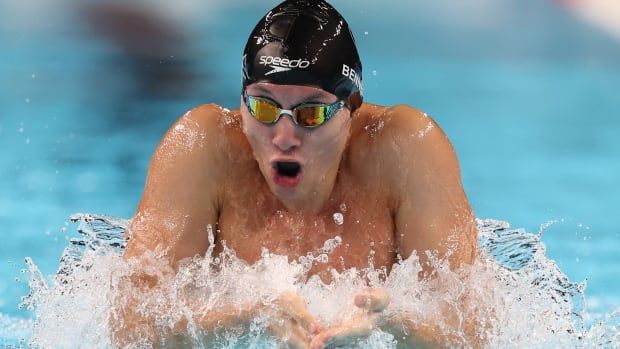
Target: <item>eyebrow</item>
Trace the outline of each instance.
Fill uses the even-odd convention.
[[[266,95],[272,98],[274,97],[271,92],[267,89],[259,85],[255,87],[258,93],[265,95]]]
[[[299,102],[303,103],[312,102],[317,102],[323,99],[329,99],[330,96],[328,96],[324,94],[319,91],[317,91],[307,96],[301,101]],[[256,86],[257,92],[258,93],[265,95],[271,99],[276,103],[276,99],[274,95],[266,88],[259,85],[260,86]],[[328,102],[323,102],[326,103],[330,103]]]

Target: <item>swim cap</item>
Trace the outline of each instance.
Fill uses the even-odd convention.
[[[243,90],[248,85],[255,82],[268,82],[277,84],[304,85],[316,86],[335,95],[340,99],[345,101],[352,112],[362,104],[363,89],[362,84],[362,65],[360,61],[353,36],[346,21],[333,7],[323,0],[286,0],[267,13],[259,22],[251,33],[244,51],[242,66],[242,80]]]

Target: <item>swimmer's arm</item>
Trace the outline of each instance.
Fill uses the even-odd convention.
[[[423,269],[418,277],[434,279],[436,272],[432,259],[427,254],[427,250],[440,261],[445,260],[453,271],[473,262],[477,255],[478,240],[475,218],[463,188],[457,157],[448,139],[436,123],[429,117],[410,107],[400,106],[394,108],[394,115],[390,127],[387,131],[398,146],[397,151],[393,151],[386,158],[385,169],[390,174],[392,192],[398,194],[394,201],[395,236],[397,251],[405,259],[416,253]],[[432,319],[429,324],[421,324],[415,318],[404,322],[409,327],[407,332],[427,341],[434,340],[441,344],[444,338]],[[458,316],[448,309],[441,317],[441,321],[455,328],[461,326],[468,339],[475,340],[475,318],[469,318],[461,324],[458,323]],[[437,288],[440,293],[445,286],[438,283]]]
[[[135,345],[147,339],[150,347],[190,348],[197,347],[196,343],[214,343],[219,339],[227,337],[232,333],[239,337],[250,333],[255,319],[269,322],[261,325],[266,327],[266,334],[279,338],[288,348],[307,348],[312,336],[321,330],[321,326],[308,310],[303,299],[293,292],[283,292],[272,302],[267,302],[263,300],[249,301],[243,304],[229,304],[212,309],[205,309],[205,304],[198,299],[193,299],[184,304],[185,310],[175,323],[155,328],[154,323],[158,320],[170,321],[170,313],[154,314],[147,316],[140,316],[135,310],[145,302],[144,298],[135,297],[128,301],[124,299],[123,307],[114,311],[112,316],[118,316],[119,311],[130,311],[130,318],[133,322],[131,327],[123,326],[113,333],[115,345],[122,347]],[[178,308],[179,304],[155,304],[165,309]]]
[[[403,258],[407,258],[415,251],[420,259],[421,264],[427,274],[433,273],[434,268],[425,251],[431,251],[438,257],[448,261],[452,270],[473,262],[477,254],[477,233],[474,215],[463,188],[457,156],[447,137],[435,122],[429,117],[410,107],[399,106],[394,108],[394,115],[392,119],[389,138],[393,139],[399,145],[397,151],[392,151],[387,158],[385,165],[392,190],[396,194],[393,210],[396,228],[396,239],[398,252]]]
[[[390,296],[387,290],[382,288],[368,288],[354,297],[354,303],[359,313],[344,323],[326,329],[315,336],[309,349],[321,349],[334,346],[346,346],[368,337],[375,328],[379,328],[383,331],[392,335],[397,342],[399,348],[441,348],[454,347],[456,343],[463,343],[458,336],[438,336],[440,329],[431,322],[426,322],[418,316],[408,313],[384,314],[390,303]],[[469,345],[475,347],[479,345]]]
[[[140,257],[149,252],[157,252],[175,269],[178,262],[185,258],[204,254],[209,246],[208,235],[209,225],[214,231],[218,213],[218,185],[221,178],[221,162],[218,156],[219,145],[218,140],[221,127],[220,107],[213,105],[205,105],[192,110],[179,119],[165,134],[153,155],[149,168],[144,192],[129,230],[131,236],[124,257],[127,258]]]
[[[196,299],[188,304],[183,304],[185,313],[173,321],[173,316],[179,316],[170,309],[178,308],[180,304],[161,304],[157,298],[157,293],[164,290],[152,288],[150,293],[136,293],[127,295],[121,300],[117,300],[112,315],[113,341],[117,347],[135,346],[141,343],[148,343],[145,347],[159,348],[164,347],[176,348],[195,347],[194,342],[211,342],[224,331],[233,331],[239,333],[247,332],[253,319],[260,313],[263,308],[262,304],[227,305],[214,309],[204,310],[202,304]],[[137,310],[146,303],[152,307],[145,312]],[[162,307],[159,312],[153,308]],[[192,332],[196,335],[193,339]],[[165,298],[165,302],[171,301]],[[191,318],[186,315],[191,314]]]
[[[130,237],[124,256],[133,265],[134,271],[118,292],[119,297],[116,322],[120,326],[114,326],[118,342],[123,342],[123,338],[130,338],[133,331],[139,329],[148,334],[147,337],[154,337],[153,318],[137,311],[136,305],[141,304],[143,295],[151,294],[167,280],[175,274],[178,262],[184,258],[204,255],[209,245],[209,226],[214,227],[217,220],[217,183],[219,172],[216,143],[219,126],[219,106],[208,105],[194,109],[178,120],[163,137],[154,154],[150,163],[144,192],[135,216],[127,233]]]

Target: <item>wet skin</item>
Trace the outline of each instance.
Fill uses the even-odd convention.
[[[173,125],[159,145],[150,164],[145,191],[130,229],[132,235],[125,258],[140,256],[147,250],[160,249],[174,272],[180,260],[206,253],[208,246],[208,229],[215,233],[217,254],[223,250],[223,242],[242,259],[251,264],[259,260],[263,247],[276,254],[286,255],[292,260],[320,249],[327,240],[339,236],[343,241],[332,253],[327,263],[314,265],[310,272],[329,282],[328,269],[367,268],[371,258],[375,268],[385,267],[388,271],[400,256],[406,258],[416,251],[426,274],[433,271],[423,251],[433,251],[440,257],[447,257],[452,268],[472,262],[476,255],[476,234],[474,217],[462,187],[456,155],[445,135],[431,118],[415,109],[405,106],[385,107],[366,103],[352,115],[345,107],[325,124],[315,129],[305,129],[295,125],[290,117],[283,115],[276,124],[266,125],[255,120],[242,102],[240,109],[229,111],[215,105],[204,105],[189,112]],[[248,86],[248,94],[272,99],[288,110],[304,102],[333,103],[336,97],[324,91],[305,86],[288,86],[259,83]],[[316,348],[368,335],[368,325],[362,331],[355,323],[321,331],[308,312],[298,311],[297,323],[309,323],[291,346]],[[301,170],[293,186],[283,185],[274,169],[277,161],[294,161],[300,164]],[[369,311],[369,317],[358,322],[377,326],[374,314],[387,307],[383,292],[375,290],[368,299],[385,306]]]

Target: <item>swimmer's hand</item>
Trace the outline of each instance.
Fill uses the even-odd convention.
[[[280,295],[270,307],[272,319],[268,328],[269,333],[283,342],[288,348],[305,349],[309,347],[313,335],[320,333],[321,327],[319,323],[310,313],[307,308],[304,300],[298,295],[291,291],[286,291]]]
[[[354,304],[362,311],[359,315],[348,321],[335,327],[331,327],[317,334],[313,339],[310,345],[310,349],[321,349],[330,346],[337,346],[349,344],[354,341],[362,340],[368,337],[375,328],[377,328],[382,320],[382,312],[386,309],[390,302],[390,297],[387,291],[381,288],[369,288],[354,297]]]

